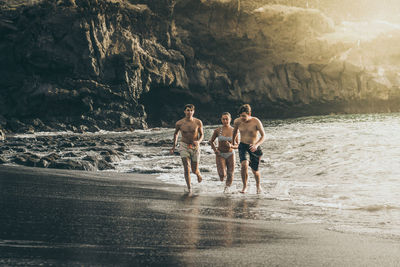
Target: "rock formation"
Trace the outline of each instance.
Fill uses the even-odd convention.
[[[0,127],[0,141],[4,141],[6,137],[4,132]]]
[[[364,66],[356,61],[343,59],[344,54],[359,50],[369,53],[374,48],[366,49],[357,48],[356,42],[346,42],[339,39],[331,43],[327,37],[335,32],[334,22],[317,10],[277,5],[266,5],[255,8],[252,4],[251,9],[239,8],[238,1],[215,1],[200,1],[197,7],[193,9],[193,1],[188,1],[176,6],[175,16],[178,36],[186,36],[184,42],[194,49],[194,62],[191,67],[195,75],[189,75],[190,89],[205,92],[205,97],[224,90],[223,95],[229,97],[229,101],[240,103],[246,102],[251,103],[256,107],[257,113],[265,117],[273,117],[314,114],[328,114],[332,112],[366,112],[398,110],[398,82],[393,80],[389,82],[386,76],[379,75],[376,61]],[[208,65],[219,67],[218,74],[211,75],[206,71],[196,70],[200,66]],[[218,77],[218,89],[213,88],[213,82],[207,84],[202,81],[211,81],[207,76]],[[221,104],[221,97],[214,97],[215,105]],[[392,55],[383,50],[387,58]],[[229,103],[224,103],[224,109],[228,108]],[[217,68],[208,66],[207,70]],[[199,73],[203,74],[199,79]]]
[[[158,20],[151,10],[146,6],[108,1],[47,1],[28,7],[20,8],[15,11],[3,10],[1,33],[5,37],[0,44],[2,48],[0,73],[2,77],[8,77],[1,80],[0,114],[7,118],[6,127],[13,131],[26,131],[30,128],[46,130],[49,126],[54,129],[89,130],[125,128],[146,128],[146,114],[143,106],[138,101],[141,94],[150,89],[149,85],[159,83],[174,83],[170,76],[183,70],[172,63],[183,61],[182,57],[171,54],[162,46],[156,42],[158,35],[162,39],[166,33],[163,21]]]
[[[28,132],[50,130],[96,131],[100,129],[134,129],[147,127],[148,122],[152,125],[168,125],[181,116],[183,103],[195,103],[198,116],[207,122],[214,122],[222,111],[234,112],[238,104],[251,103],[257,115],[266,118],[349,112],[381,112],[400,110],[398,84],[395,42],[400,34],[393,31],[393,38],[379,38],[364,43],[329,38],[337,31],[334,21],[317,9],[279,5],[285,1],[195,0],[61,0],[57,1],[36,1],[33,5],[12,7],[2,3],[0,22],[1,46],[0,63],[0,91],[0,126],[10,131]],[[372,59],[368,52],[377,42],[390,43],[394,49],[384,49]]]

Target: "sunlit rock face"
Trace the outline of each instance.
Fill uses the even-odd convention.
[[[398,84],[384,74],[376,62],[387,55],[386,49],[381,49],[378,57],[364,57],[371,59],[367,62],[359,62],[350,59],[355,57],[356,50],[366,54],[376,53],[370,40],[361,43],[356,39],[350,39],[346,36],[337,34],[338,28],[331,19],[316,9],[295,7],[281,5],[257,5],[256,1],[244,2],[246,1],[184,1],[176,5],[175,12],[177,35],[186,36],[181,40],[194,48],[194,61],[210,62],[221,67],[227,79],[224,85],[220,85],[219,90],[225,91],[225,98],[215,100],[225,108],[229,108],[229,101],[240,103],[247,102],[253,104],[258,113],[269,117],[290,116],[309,114],[325,114],[333,112],[369,112],[398,110]],[[207,83],[198,83],[189,75],[192,89],[196,88],[200,92],[207,92]],[[263,4],[269,1],[257,1]],[[348,32],[347,35],[356,34]],[[197,2],[197,6],[192,3]]]
[[[105,129],[131,129],[144,128],[149,125],[170,125],[182,115],[182,106],[186,103],[195,103],[196,115],[206,122],[217,122],[220,112],[227,111],[234,112],[241,103],[250,103],[258,116],[266,118],[349,112],[378,112],[399,110],[399,71],[397,67],[400,62],[397,46],[400,35],[396,25],[387,25],[383,31],[383,23],[375,22],[376,31],[367,31],[361,25],[338,21],[340,13],[336,8],[333,14],[320,12],[329,10],[329,6],[321,6],[320,1],[216,0],[66,0],[62,1],[39,1],[31,7],[1,8],[0,34],[5,37],[0,40],[0,76],[8,78],[0,80],[0,126],[10,131],[65,130],[83,131]],[[295,1],[298,6],[289,6]],[[339,0],[328,2],[338,4]]]

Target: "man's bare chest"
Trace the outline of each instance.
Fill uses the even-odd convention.
[[[191,123],[189,124],[185,124],[181,126],[181,131],[184,133],[195,133],[197,131],[198,127],[197,125],[193,123],[193,124]]]
[[[245,134],[250,134],[255,133],[257,132],[257,128],[255,124],[248,123],[244,123],[240,125],[238,129],[239,129],[239,130],[242,135]]]

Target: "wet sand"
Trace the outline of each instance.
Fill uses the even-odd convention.
[[[97,266],[106,265],[129,266],[169,265],[178,266],[241,266],[245,265],[260,266],[400,266],[400,241],[355,234],[340,233],[326,230],[330,225],[289,225],[281,223],[253,220],[249,207],[256,207],[259,200],[253,196],[234,199],[223,195],[205,196],[200,193],[190,196],[183,193],[182,187],[164,184],[150,175],[60,170],[0,165],[0,265],[58,265],[74,265]]]

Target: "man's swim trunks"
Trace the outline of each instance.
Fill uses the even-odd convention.
[[[192,144],[187,144],[183,142],[180,142],[180,154],[181,158],[188,158],[193,162],[199,162],[200,158],[200,151],[199,146],[196,147]]]
[[[238,147],[240,162],[247,160],[247,153],[249,154],[250,158],[249,166],[255,171],[258,171],[259,164],[263,153],[260,147],[259,146],[255,152],[251,152],[250,149],[250,144],[240,143]]]

